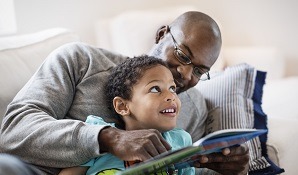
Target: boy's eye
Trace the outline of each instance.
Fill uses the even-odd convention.
[[[175,86],[171,86],[170,89],[170,90],[172,93],[176,93],[176,87]]]
[[[150,91],[150,92],[157,93],[157,92],[161,92],[160,88],[157,86],[155,86],[151,88]]]

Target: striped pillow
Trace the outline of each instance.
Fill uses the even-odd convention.
[[[262,83],[257,86],[262,89],[265,82],[265,76],[263,76],[263,81],[255,81],[258,74],[256,69],[248,64],[244,63],[226,68],[223,72],[210,73],[211,80],[207,81],[201,81],[196,87],[204,96],[209,113],[206,122],[206,134],[222,129],[237,128],[255,128],[262,129],[258,126],[262,126],[265,130],[267,127],[267,115],[260,117],[266,117],[261,120],[254,118],[259,116],[255,114],[254,99],[260,100],[262,97],[262,90],[258,89],[258,93],[255,93],[255,87],[258,82]],[[267,136],[263,139],[255,138],[247,143],[250,150],[249,174],[256,174],[260,171],[272,174],[280,173],[279,168],[271,162],[265,153],[267,152],[266,147]],[[254,122],[263,122],[262,124]],[[260,102],[258,107],[261,108]],[[257,98],[254,98],[257,95]]]

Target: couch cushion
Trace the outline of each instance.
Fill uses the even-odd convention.
[[[196,86],[206,99],[207,108],[210,112],[207,121],[206,133],[207,133],[222,129],[235,128],[248,128],[267,129],[267,117],[263,112],[261,106],[262,100],[263,86],[265,82],[266,73],[262,72],[258,72],[255,68],[247,64],[241,64],[229,67],[223,72],[211,73],[211,81],[202,81]],[[266,147],[267,135],[263,135],[263,136],[252,140],[247,143],[250,150],[250,161],[249,166],[250,174],[257,174],[261,171],[271,174],[281,173],[283,170],[279,168],[269,160]]]
[[[282,79],[271,81],[266,83],[266,86],[264,87],[263,108],[266,112],[269,117],[270,115],[270,118],[277,117],[289,118],[298,120],[298,112],[297,108],[298,104],[298,89],[297,91],[298,83],[298,76],[293,76],[295,77],[289,77]]]
[[[55,28],[47,30],[30,34],[16,36],[4,37],[0,38],[0,85],[1,89],[0,94],[0,123],[5,112],[7,106],[16,94],[29,79],[49,53],[61,45],[69,42],[78,41],[79,37],[73,33],[66,29],[58,28]]]
[[[268,143],[276,148],[276,152],[278,153],[278,161],[280,164],[285,170],[286,174],[291,175],[297,174],[298,168],[296,164],[297,154],[298,141],[296,136],[298,135],[297,124],[298,126],[298,120],[293,118],[285,118],[288,116],[275,117],[271,118],[269,115],[268,120],[268,126],[269,128],[273,128],[270,133],[269,131],[268,138]]]

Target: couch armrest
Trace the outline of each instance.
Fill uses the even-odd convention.
[[[297,154],[298,142],[297,138],[298,134],[298,130],[296,129],[298,125],[298,120],[296,119],[295,119],[268,117],[268,126],[269,130],[268,137],[268,145],[271,145],[275,147],[278,155],[279,160],[277,160],[279,163],[280,167],[284,168],[286,174],[295,174],[298,172],[298,168],[295,164]]]

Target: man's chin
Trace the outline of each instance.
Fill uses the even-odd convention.
[[[185,91],[187,89],[184,88],[182,83],[181,83],[175,79],[174,81],[176,85],[176,93],[178,94]]]
[[[187,90],[186,89],[178,87],[176,89],[176,93],[178,94],[183,92]]]

